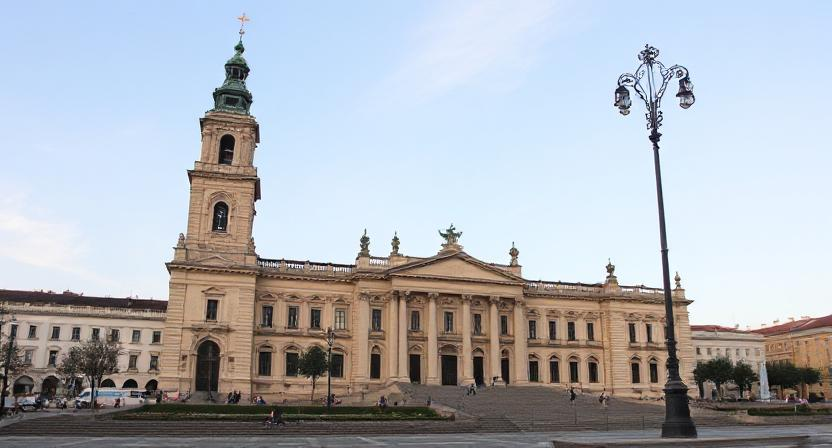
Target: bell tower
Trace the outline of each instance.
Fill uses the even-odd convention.
[[[201,139],[200,156],[188,174],[191,187],[187,229],[184,240],[180,240],[175,253],[174,261],[197,262],[211,258],[243,265],[256,265],[252,235],[255,203],[260,197],[260,183],[253,162],[256,146],[259,142],[259,125],[250,114],[252,96],[245,85],[250,70],[243,56],[244,47],[241,39],[234,48],[235,54],[225,63],[225,82],[213,92],[214,106],[200,119]]]
[[[225,80],[213,93],[213,107],[200,119],[201,149],[192,169],[188,170],[190,192],[186,231],[180,235],[174,251],[174,259],[166,264],[169,274],[169,298],[162,343],[159,385],[165,391],[192,391],[203,398],[216,397],[219,391],[240,390],[250,394],[256,280],[258,269],[252,232],[256,201],[260,199],[260,183],[254,163],[254,153],[259,140],[259,125],[250,112],[252,97],[245,84],[250,70],[245,58],[241,27],[239,41],[234,48],[234,54],[225,64]]]

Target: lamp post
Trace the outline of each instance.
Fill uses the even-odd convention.
[[[327,395],[326,399],[327,409],[331,408],[332,404],[331,382],[332,372],[332,349],[334,342],[334,332],[331,327],[328,327],[326,333],[326,339],[328,346],[327,368],[328,372],[327,379]]]
[[[666,415],[662,428],[662,437],[671,438],[695,438],[697,434],[695,425],[690,415],[687,393],[688,389],[680,377],[677,353],[669,268],[667,241],[658,144],[661,136],[657,129],[662,125],[661,99],[669,83],[674,77],[679,79],[679,89],[677,95],[680,106],[687,110],[695,101],[688,71],[684,66],[676,65],[666,68],[657,58],[660,52],[654,47],[645,44],[645,49],[640,52],[638,58],[641,63],[633,74],[625,73],[619,77],[614,104],[622,115],[628,115],[631,103],[628,87],[632,88],[644,102],[647,109],[646,118],[654,155],[654,164],[658,206],[664,297],[666,312],[666,341],[668,356],[666,364],[668,379],[664,388],[665,395]]]
[[[8,383],[9,369],[13,353],[15,334],[13,330],[14,328],[13,324],[16,320],[13,314],[10,321],[12,324],[10,327],[10,334],[9,338],[5,365],[4,363],[3,374],[2,389],[0,389],[0,419],[2,419],[5,413],[5,402]],[[2,324],[6,322],[0,316],[0,330],[2,330]]]

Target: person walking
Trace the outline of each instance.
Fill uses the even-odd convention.
[[[570,399],[570,404],[574,406],[575,405],[575,401],[577,396],[575,392],[574,387],[570,387],[569,391]]]
[[[604,390],[599,397],[599,402],[601,405],[601,409],[606,410],[608,405],[608,401],[609,397],[604,388]]]

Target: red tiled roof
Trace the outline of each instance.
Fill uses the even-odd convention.
[[[748,331],[741,330],[731,327],[727,327],[716,325],[691,325],[691,331],[705,331],[742,333],[748,333]]]
[[[824,327],[832,327],[832,315],[822,316],[824,317],[803,319],[774,326],[752,330],[753,332],[767,336],[777,335],[790,332],[794,332]]]
[[[62,293],[12,290],[0,289],[0,301],[37,304],[48,304],[101,307],[120,308],[140,310],[161,311],[166,311],[167,305],[167,300],[158,300],[123,298],[100,297],[84,296],[72,293]]]

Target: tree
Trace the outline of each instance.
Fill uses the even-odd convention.
[[[734,366],[731,380],[738,386],[740,394],[740,398],[743,398],[743,391],[746,390],[750,391],[754,382],[758,381],[759,379],[751,366],[739,360],[735,366]]]
[[[328,371],[328,362],[326,352],[318,346],[314,345],[304,352],[299,358],[298,371],[300,374],[312,380],[312,391],[311,400],[314,400],[314,393],[317,379]]]
[[[118,343],[113,341],[93,340],[88,340],[70,348],[68,352],[61,361],[59,368],[61,372],[84,376],[89,382],[91,390],[91,408],[95,410],[95,386],[100,383],[104,376],[118,372],[118,357],[121,353],[121,349]]]
[[[801,386],[801,392],[805,387],[805,386],[819,383],[821,380],[821,373],[819,370],[809,367],[802,367],[800,368],[796,368],[798,374],[799,382]]]
[[[703,399],[705,394],[704,389],[704,383],[709,380],[710,373],[708,364],[704,362],[699,361],[693,371],[695,381],[698,387],[700,399]]]
[[[729,358],[725,357],[718,357],[708,361],[706,364],[709,375],[708,379],[714,383],[718,394],[718,398],[722,399],[722,395],[721,386],[731,380],[732,378],[734,368]]]
[[[786,389],[794,389],[800,383],[802,378],[798,369],[790,362],[775,362],[766,364],[768,378],[770,386],[779,386],[781,391],[781,392]]]
[[[22,354],[20,348],[17,344],[13,344],[11,348],[11,355],[9,358],[9,341],[7,341],[0,346],[0,376],[1,378],[7,364],[7,356],[10,361],[8,365],[8,371],[9,377],[6,382],[6,389],[1,391],[0,392],[4,397],[7,394],[8,388],[11,384],[10,379],[20,373],[23,372],[26,366],[22,358]]]

